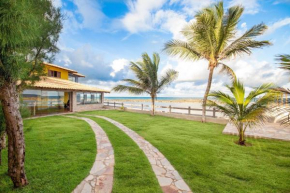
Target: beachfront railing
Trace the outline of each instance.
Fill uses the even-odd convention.
[[[198,108],[184,107],[179,107],[168,105],[170,106],[161,106],[155,105],[156,111],[159,111],[156,109],[162,109],[161,113],[162,112],[165,112],[162,110],[167,110],[169,114],[170,113],[177,113],[179,112],[174,112],[171,110],[180,110],[181,112],[181,114],[194,115],[201,115],[199,114],[195,114],[192,112],[198,111],[202,112],[201,111],[203,110]],[[143,111],[150,108],[150,105],[140,104],[119,103],[117,103],[119,102],[104,102],[104,106],[107,106],[117,108],[126,108],[130,109],[139,110]],[[216,117],[216,113],[219,112],[216,108],[212,108],[214,109],[206,109],[206,112],[210,112],[211,116],[215,118]],[[208,117],[208,115],[210,114],[206,113]]]

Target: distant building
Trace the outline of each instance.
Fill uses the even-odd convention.
[[[74,112],[78,111],[99,109],[102,108],[104,99],[104,93],[109,93],[109,91],[93,87],[78,83],[79,78],[86,77],[76,71],[66,68],[52,64],[44,63],[45,67],[45,72],[47,76],[41,78],[41,80],[37,82],[32,86],[28,89],[24,90],[22,94],[23,100],[31,110],[31,115],[42,115],[54,113],[67,112]]]

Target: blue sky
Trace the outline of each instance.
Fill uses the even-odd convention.
[[[162,52],[164,43],[174,38],[179,39],[183,38],[179,32],[186,23],[194,19],[195,12],[217,1],[211,0],[96,0],[53,0],[54,5],[60,8],[65,17],[64,26],[58,44],[60,50],[53,63],[74,69],[87,76],[82,82],[86,84],[108,89],[120,83],[123,78],[134,77],[129,70],[129,62],[139,60],[143,51],[151,55],[154,51],[160,53],[161,59],[160,74],[170,67],[179,71],[179,78],[162,92],[159,96],[199,97],[203,95],[206,85],[208,73],[206,61],[185,61],[169,56]],[[254,25],[263,22],[268,26],[268,31],[258,39],[270,40],[274,45],[261,49],[254,50],[252,56],[244,55],[225,62],[234,69],[237,75],[245,84],[248,90],[264,82],[273,82],[280,86],[290,87],[289,81],[290,75],[278,68],[275,59],[276,54],[290,53],[290,0],[230,0],[224,2],[225,7],[241,4],[246,8],[238,26],[238,35]],[[224,90],[223,85],[229,81],[228,77],[215,73],[213,82],[212,90]],[[126,93],[111,93],[110,96],[132,96]]]

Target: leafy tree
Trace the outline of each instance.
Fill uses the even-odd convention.
[[[258,41],[253,39],[262,34],[268,28],[262,23],[254,26],[248,30],[239,37],[237,37],[237,28],[239,20],[244,10],[243,6],[234,6],[225,11],[223,6],[223,2],[220,2],[212,6],[205,8],[197,13],[195,16],[195,21],[187,24],[181,32],[185,38],[185,41],[177,40],[173,40],[166,43],[164,49],[169,55],[178,56],[183,59],[191,60],[196,61],[194,60],[204,59],[208,61],[208,66],[209,74],[207,86],[203,99],[202,122],[206,121],[205,117],[207,97],[211,87],[212,80],[214,69],[221,65],[223,70],[227,70],[229,67],[222,63],[223,60],[226,60],[245,53],[247,54],[251,54],[253,48],[260,48],[264,46],[270,45],[270,41]],[[232,72],[228,71],[226,72],[230,73]]]
[[[159,54],[155,53],[153,55],[153,59],[150,58],[146,52],[142,56],[142,61],[135,62],[131,62],[131,66],[130,68],[135,75],[138,80],[128,79],[122,79],[130,85],[119,85],[113,88],[113,91],[120,92],[127,91],[131,93],[139,95],[145,93],[149,94],[151,98],[152,104],[152,115],[156,114],[155,113],[155,100],[158,93],[178,77],[178,72],[172,69],[168,69],[163,76],[159,77],[158,74],[159,65],[160,59]]]
[[[21,187],[27,185],[28,181],[26,177],[24,166],[25,158],[25,147],[23,131],[23,122],[19,105],[19,94],[23,89],[37,81],[43,73],[43,65],[41,65],[44,60],[50,61],[58,50],[56,45],[62,26],[62,17],[59,9],[54,8],[50,0],[6,0],[0,2],[0,98],[6,125],[6,130],[8,137],[8,173],[15,187]]]
[[[226,86],[230,94],[219,91],[210,92],[209,96],[213,99],[208,102],[207,106],[214,107],[223,113],[228,117],[230,122],[237,128],[239,134],[239,138],[238,145],[245,145],[245,133],[246,129],[262,124],[268,119],[266,113],[271,110],[270,104],[275,100],[277,93],[272,89],[273,85],[271,84],[264,84],[256,88],[252,91],[245,97],[245,89],[243,84],[238,80],[234,80],[231,85]],[[255,98],[259,98],[256,101]]]

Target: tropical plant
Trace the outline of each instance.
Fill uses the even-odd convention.
[[[244,85],[238,80],[234,80],[231,85],[227,85],[226,87],[230,94],[225,93],[220,91],[213,91],[208,95],[213,99],[208,102],[207,106],[214,107],[228,117],[230,122],[237,128],[239,134],[239,138],[238,145],[245,145],[245,132],[247,128],[251,128],[255,126],[263,124],[268,118],[267,114],[271,109],[271,103],[275,100],[277,93],[272,89],[274,84],[265,84],[253,89],[246,97]]]
[[[157,94],[178,77],[178,72],[172,69],[168,69],[165,74],[160,77],[158,76],[158,72],[160,59],[159,54],[153,52],[153,59],[150,58],[146,52],[142,56],[142,61],[135,62],[131,62],[131,66],[130,67],[131,71],[136,75],[137,80],[129,79],[124,79],[122,80],[130,85],[118,85],[111,90],[118,92],[128,91],[130,93],[139,95],[146,93],[150,95],[152,103],[152,115],[156,114],[155,113],[155,101]]]
[[[5,120],[4,118],[1,103],[0,106],[0,165],[2,165],[2,148],[3,150],[6,146],[6,139],[5,124]]]
[[[6,0],[0,2],[0,101],[1,101],[8,139],[8,173],[15,187],[21,187],[28,184],[24,167],[25,163],[25,147],[23,131],[23,120],[20,112],[19,99],[19,94],[28,84],[32,84],[39,79],[43,72],[43,65],[41,65],[44,60],[50,61],[58,50],[56,45],[62,26],[62,17],[60,13],[60,9],[54,8],[50,0]]]
[[[279,117],[279,122],[284,125],[290,125],[290,123],[289,114],[290,110],[289,106],[279,106],[276,108],[277,112],[276,117]],[[279,68],[286,70],[288,72],[290,72],[290,56],[289,54],[286,54],[282,55],[278,55],[276,58],[276,59],[279,63],[280,64]],[[290,94],[290,90],[285,88],[280,87],[280,88],[275,89],[280,92],[281,92],[281,95],[285,94],[288,95]],[[279,100],[278,98],[277,100]],[[282,100],[281,102],[283,102]],[[287,103],[287,100],[286,101]]]
[[[202,122],[206,121],[205,117],[207,97],[211,87],[212,80],[214,69],[220,66],[227,72],[231,74],[231,71],[227,71],[228,66],[222,63],[223,60],[230,59],[234,57],[245,53],[247,54],[251,54],[253,48],[260,48],[264,46],[270,45],[270,41],[258,41],[253,39],[263,33],[268,28],[262,23],[254,26],[238,37],[237,32],[237,28],[239,20],[244,10],[243,6],[236,6],[230,7],[226,12],[224,9],[223,2],[220,2],[212,6],[205,8],[197,13],[195,16],[195,20],[186,25],[181,32],[186,40],[185,41],[179,40],[173,40],[166,43],[164,49],[169,55],[178,56],[183,59],[196,61],[194,60],[204,59],[208,61],[208,66],[209,74],[207,86],[203,99]]]

